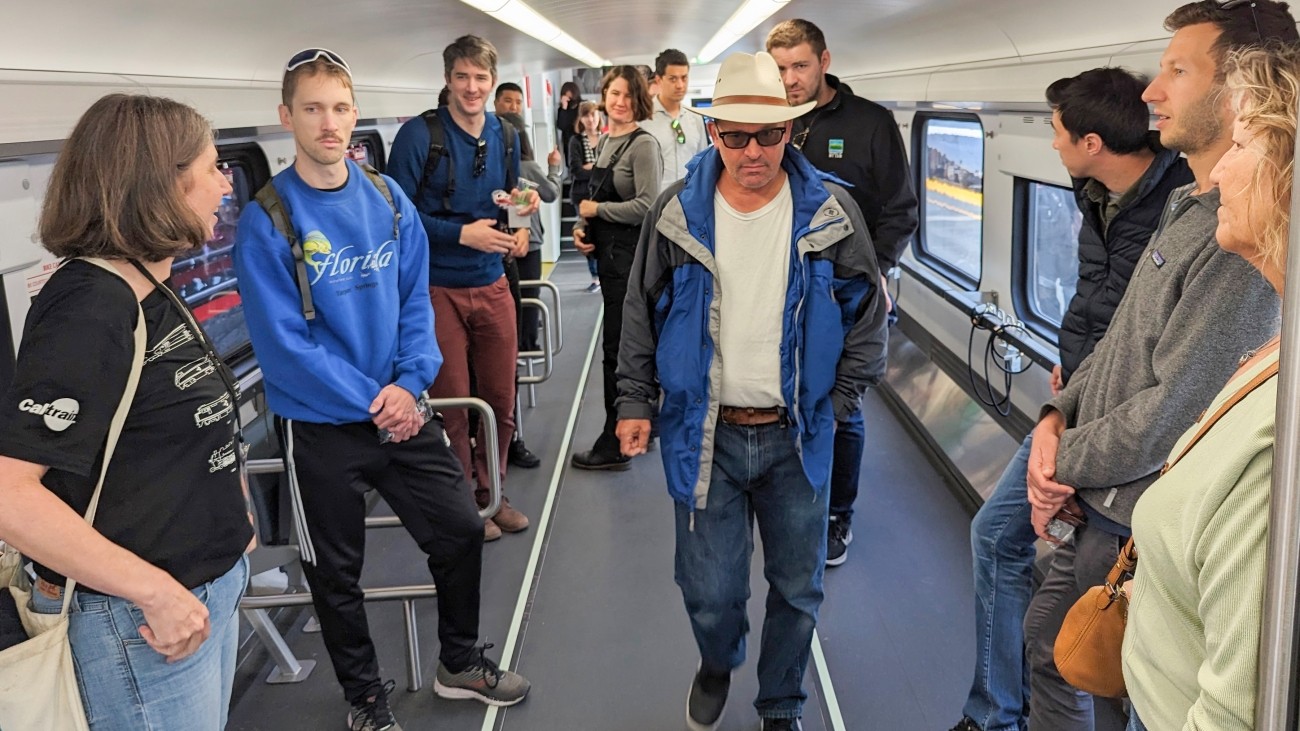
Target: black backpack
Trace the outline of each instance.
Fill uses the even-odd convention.
[[[449,148],[446,144],[445,132],[441,118],[436,108],[421,113],[420,117],[424,120],[429,134],[430,143],[423,174],[419,183],[413,200],[418,203],[426,186],[432,184],[433,177],[442,159],[447,158],[445,179],[442,185],[441,210],[424,212],[430,215],[454,213],[450,202],[456,187],[454,164]],[[505,149],[504,162],[506,190],[517,187],[517,175],[512,168],[511,163],[519,134],[513,125],[501,120],[502,135]]]
[[[256,194],[254,198],[270,218],[274,227],[289,243],[295,262],[295,273],[301,300],[302,312],[307,321],[315,320],[315,313],[303,251],[298,234],[292,222],[292,213],[287,205],[279,195],[272,182],[267,182]],[[364,174],[383,196],[393,212],[393,233],[394,241],[399,241],[400,223],[401,216],[388,186],[381,174],[369,165],[360,165]]]

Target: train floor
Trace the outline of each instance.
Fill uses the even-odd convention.
[[[685,697],[698,657],[673,574],[673,511],[657,450],[635,460],[627,473],[590,473],[569,468],[569,454],[589,447],[603,420],[599,342],[600,296],[582,291],[589,281],[583,260],[567,253],[549,277],[562,291],[566,338],[551,379],[537,388],[537,407],[524,410],[524,436],[543,463],[537,470],[511,469],[505,493],[533,522],[528,530],[485,545],[480,639],[496,645],[489,653],[533,681],[528,700],[507,710],[438,698],[430,689],[437,662],[435,601],[416,601],[424,684],[418,692],[407,692],[402,605],[375,603],[367,607],[384,677],[398,681],[390,702],[405,730],[674,731],[684,728]],[[973,668],[973,608],[967,514],[879,394],[866,399],[867,446],[848,562],[826,571],[826,593],[804,686],[808,694],[803,723],[807,731],[948,729],[958,718]],[[240,666],[228,727],[234,731],[344,729],[347,710],[319,635],[302,632],[308,612],[284,612],[285,640],[299,658],[319,662],[305,682],[281,685],[264,683],[272,663],[259,648]],[[370,530],[363,586],[428,583],[429,577],[418,549],[402,529]],[[760,724],[751,702],[757,690],[756,653],[766,591],[759,544],[753,562],[749,660],[736,674],[721,731],[753,731]]]

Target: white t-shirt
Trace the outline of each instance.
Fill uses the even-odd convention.
[[[786,405],[781,392],[780,348],[783,328],[782,320],[788,283],[793,216],[791,190],[787,179],[774,199],[756,212],[739,213],[725,201],[721,193],[715,193],[715,257],[719,272],[720,331],[722,372],[721,397],[723,405],[763,408]]]

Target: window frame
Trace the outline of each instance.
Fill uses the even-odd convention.
[[[251,142],[217,144],[218,164],[243,169],[249,182],[249,199],[240,203],[244,207],[253,202],[257,192],[271,180],[270,168],[263,150],[258,144]],[[250,339],[221,357],[227,364],[233,366],[254,357]]]
[[[1038,312],[1031,303],[1030,290],[1030,226],[1032,185],[1040,185],[1066,191],[1070,194],[1071,202],[1075,201],[1074,190],[1058,184],[1022,176],[1013,176],[1012,248],[1012,302],[1017,316],[1026,326],[1029,331],[1059,349],[1059,335],[1061,324],[1055,323]],[[1077,238],[1075,263],[1077,267]]]
[[[961,270],[938,255],[927,250],[926,235],[926,158],[929,148],[926,143],[926,132],[931,121],[973,122],[979,126],[981,133],[981,154],[987,162],[987,134],[980,116],[974,113],[919,111],[914,114],[912,128],[912,166],[918,199],[918,225],[912,248],[913,254],[917,261],[967,291],[978,291],[983,277],[984,233],[983,228],[986,206],[981,202],[980,235],[978,251],[979,272],[974,276]],[[987,178],[986,169],[981,176],[982,184]]]

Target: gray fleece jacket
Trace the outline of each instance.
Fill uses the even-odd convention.
[[[1215,239],[1219,190],[1193,196],[1194,183],[1173,191],[1160,225],[1138,263],[1107,332],[1062,392],[1043,408],[1060,410],[1067,422],[1057,457],[1056,481],[1078,489],[1078,497],[1103,516],[1128,527],[1136,500],[1156,478],[1178,437],[1191,426],[1236,369],[1241,355],[1271,339],[1280,326],[1280,299],[1256,269],[1240,257],[1220,249]]]

